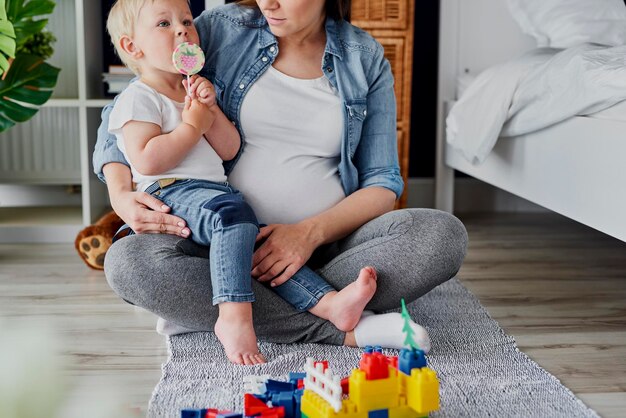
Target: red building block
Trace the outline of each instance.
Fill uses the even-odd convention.
[[[367,380],[372,380],[388,378],[389,376],[389,369],[388,371],[389,364],[386,356],[381,353],[374,352],[372,353],[365,353],[363,354],[359,364],[359,369],[365,372]]]
[[[249,416],[258,415],[270,409],[264,402],[257,398],[252,394],[246,393],[244,396],[244,415]]]

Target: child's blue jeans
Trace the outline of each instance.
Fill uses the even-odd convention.
[[[184,219],[192,233],[190,238],[202,245],[209,246],[209,256],[214,305],[225,302],[254,302],[251,282],[252,257],[259,228],[257,219],[251,207],[245,202],[241,193],[226,183],[219,183],[202,180],[188,179],[180,180],[164,179],[151,185],[146,191],[158,198],[171,208],[171,213]],[[291,279],[279,286],[273,288],[278,294],[297,309],[303,311],[314,307],[324,295],[334,289],[312,270],[305,266],[298,271]]]

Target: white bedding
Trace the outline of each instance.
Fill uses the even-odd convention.
[[[493,67],[480,74],[465,90],[463,94],[451,110],[447,119],[446,138],[449,144],[463,153],[464,157],[473,163],[481,163],[490,152],[499,136],[519,136],[542,129],[577,115],[591,115],[598,118],[626,120],[626,54],[626,46],[614,47],[603,47],[596,45],[587,44],[564,50],[545,48],[533,50],[519,58]],[[465,76],[461,82],[468,82]]]

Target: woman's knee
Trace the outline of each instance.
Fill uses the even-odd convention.
[[[122,298],[135,304],[134,299],[139,289],[149,281],[156,271],[168,272],[165,264],[175,259],[175,254],[184,255],[183,246],[185,239],[173,235],[143,234],[129,236],[117,241],[108,249],[105,257],[104,268],[106,278],[111,288]]]
[[[450,213],[434,209],[406,209],[412,216],[414,220],[413,225],[414,237],[430,246],[432,252],[437,254],[444,259],[440,260],[447,265],[451,276],[457,273],[460,268],[466,255],[468,240],[468,235],[464,224],[456,217]]]
[[[128,300],[128,281],[129,273],[137,269],[135,256],[136,256],[135,248],[132,242],[136,241],[137,235],[132,235],[116,241],[107,251],[105,257],[104,268],[105,276],[110,287],[122,298]]]

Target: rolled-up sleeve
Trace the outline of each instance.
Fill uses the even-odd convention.
[[[106,182],[103,172],[104,165],[115,162],[124,164],[130,166],[122,153],[117,146],[116,137],[108,131],[109,122],[109,118],[115,102],[113,102],[104,107],[101,114],[102,121],[97,132],[97,139],[93,156],[93,166],[94,172],[101,181]]]
[[[377,186],[386,188],[394,192],[398,198],[402,194],[404,183],[400,171],[398,159],[396,109],[396,102],[393,84],[393,78],[389,62],[384,57],[382,47],[380,47],[370,70],[371,83],[367,98],[367,109],[360,140],[353,160],[358,172],[359,188]]]

